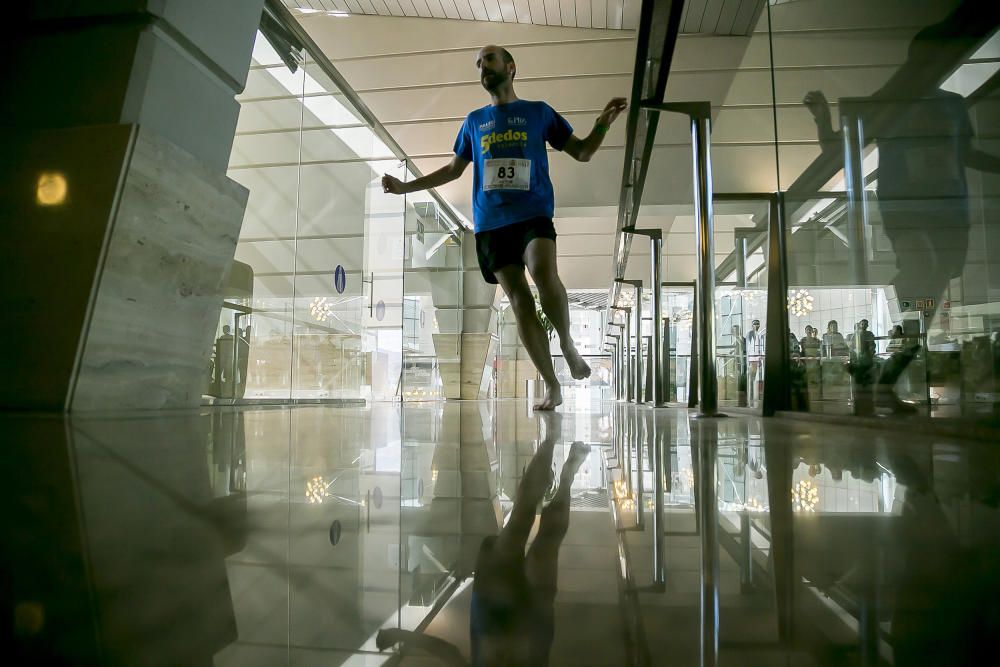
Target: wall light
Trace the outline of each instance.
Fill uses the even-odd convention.
[[[55,206],[62,205],[65,201],[68,190],[68,185],[65,177],[62,173],[56,172],[42,172],[38,179],[36,189],[36,200],[39,205],[44,206]]]

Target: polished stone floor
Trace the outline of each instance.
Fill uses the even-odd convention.
[[[377,404],[368,407],[216,408],[200,413],[164,413],[81,419],[3,416],[2,584],[8,663],[23,665],[539,665],[960,665],[992,653],[991,638],[1000,634],[1000,444],[944,437],[744,416],[698,421],[681,409],[654,410],[581,398],[553,416],[538,416],[520,401]]]

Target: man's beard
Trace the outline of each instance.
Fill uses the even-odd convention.
[[[497,72],[491,72],[481,78],[481,83],[485,89],[490,92],[494,92],[508,80],[505,73]]]

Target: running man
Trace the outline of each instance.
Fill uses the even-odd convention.
[[[625,98],[614,98],[606,105],[586,139],[577,138],[568,122],[544,102],[518,99],[512,87],[517,68],[509,51],[493,44],[479,50],[476,61],[482,86],[490,93],[492,103],[468,114],[456,140],[453,160],[446,166],[407,184],[388,174],[381,179],[385,193],[404,194],[443,185],[460,177],[470,162],[474,162],[473,201],[477,255],[482,273],[487,283],[500,284],[510,302],[518,327],[520,338],[547,388],[535,410],[552,410],[563,402],[561,390],[549,352],[549,340],[535,310],[535,302],[525,275],[526,266],[538,290],[541,307],[559,335],[561,349],[574,379],[588,378],[592,370],[577,350],[569,331],[569,312],[566,291],[557,273],[553,188],[549,175],[546,142],[581,162],[589,161],[603,141],[605,134],[626,106]]]

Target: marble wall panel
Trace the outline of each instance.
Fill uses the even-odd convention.
[[[76,387],[71,400],[71,410],[144,409],[194,407],[200,402],[202,378],[218,319],[224,278],[234,254],[248,195],[245,188],[204,166],[199,160],[148,130],[138,129],[132,156],[128,161],[116,217],[112,224],[103,271],[98,281],[89,332],[80,360]]]

